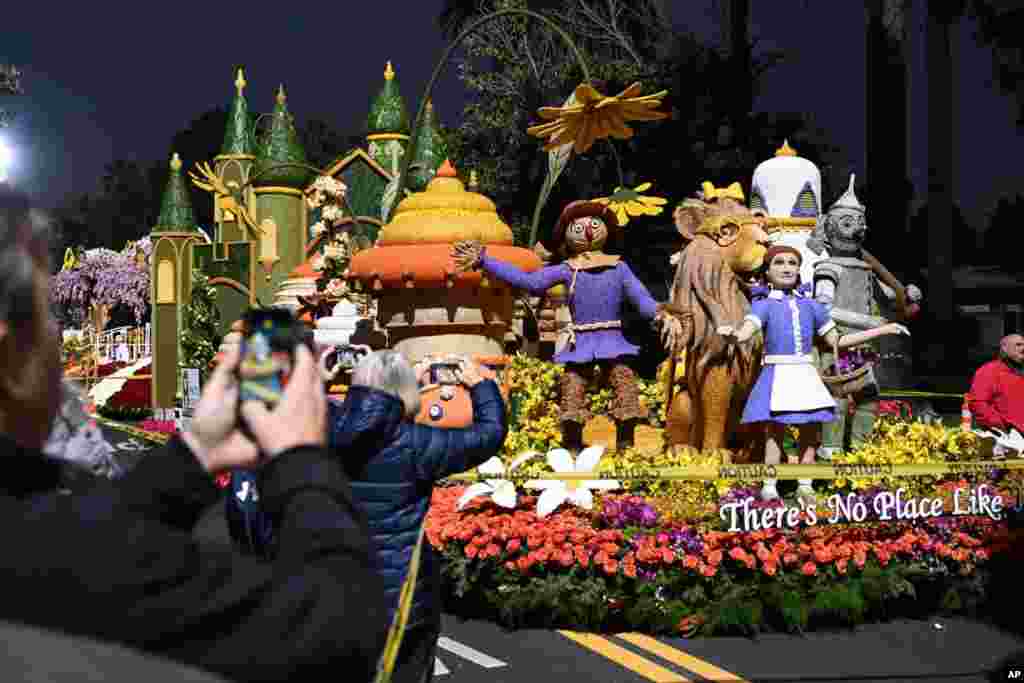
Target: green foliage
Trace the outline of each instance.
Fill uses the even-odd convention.
[[[542,239],[567,200],[605,195],[621,184],[632,186],[644,180],[660,181],[657,193],[670,199],[670,206],[693,193],[704,178],[720,184],[749,179],[752,168],[772,155],[784,137],[805,157],[820,165],[826,190],[835,194],[845,187],[846,160],[827,140],[825,132],[805,113],[751,113],[749,103],[761,77],[782,58],[780,54],[758,51],[740,70],[717,48],[674,28],[660,10],[661,3],[650,0],[578,3],[565,0],[544,3],[539,9],[567,31],[579,47],[600,90],[611,96],[640,80],[644,94],[666,89],[670,92],[662,108],[672,113],[671,119],[634,125],[635,135],[629,141],[599,142],[585,155],[571,159],[542,213]],[[481,191],[493,199],[510,225],[530,221],[537,194],[547,172],[548,159],[537,140],[528,136],[525,129],[538,121],[537,108],[561,105],[583,78],[570,49],[553,32],[535,20],[507,16],[489,23],[464,41],[458,73],[471,97],[463,113],[463,127],[448,138],[449,152],[457,167],[478,170]],[[484,0],[471,11],[448,5],[441,23],[449,33],[490,11],[539,6],[525,0]]]
[[[220,338],[218,332],[221,318],[215,303],[215,288],[209,284],[209,278],[197,271],[193,271],[191,300],[185,309],[180,346],[182,353],[181,367],[199,368],[201,381],[205,382],[210,371],[210,365],[220,345]]]

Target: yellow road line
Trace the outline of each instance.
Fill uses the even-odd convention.
[[[619,634],[619,637],[636,646],[690,671],[707,680],[714,681],[727,681],[731,683],[750,683],[737,675],[719,668],[709,663],[648,636],[637,633]]]
[[[693,683],[689,679],[624,648],[603,637],[593,634],[559,630],[559,633],[580,645],[656,683]]]

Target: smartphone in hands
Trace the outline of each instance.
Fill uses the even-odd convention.
[[[300,344],[305,344],[312,349],[304,323],[295,319],[291,312],[282,308],[249,309],[244,318],[244,337],[241,347],[241,356],[237,371],[239,382],[239,402],[258,400],[269,406],[277,405],[294,365],[294,349]]]

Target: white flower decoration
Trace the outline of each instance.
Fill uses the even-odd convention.
[[[484,482],[474,484],[468,487],[457,503],[457,509],[460,510],[473,499],[480,496],[490,496],[493,501],[503,507],[511,509],[515,508],[517,500],[515,484],[511,479],[489,479]],[[512,462],[507,469],[501,459],[495,456],[483,463],[477,468],[480,473],[487,475],[504,475],[539,453],[530,451],[519,455]]]
[[[340,206],[333,204],[327,204],[322,208],[321,215],[322,219],[328,224],[333,225],[344,219],[344,213]]]
[[[326,227],[323,222],[316,222],[310,229],[313,237],[318,237],[326,231]]]
[[[1008,434],[997,429],[990,430],[978,429],[973,429],[974,433],[984,438],[991,438],[996,442],[992,453],[997,456],[1005,455],[1010,451],[1015,451],[1018,456],[1024,454],[1024,437],[1015,428],[1011,428]]]
[[[613,490],[622,487],[617,480],[574,480],[570,481],[552,480],[530,480],[525,485],[530,488],[543,490],[537,501],[537,515],[542,518],[547,516],[563,503],[568,502],[588,510],[592,508],[593,502],[592,490]],[[596,471],[605,449],[605,445],[595,445],[584,449],[575,459],[567,450],[560,448],[551,450],[547,455],[547,463],[557,473],[583,473]]]
[[[311,261],[311,265],[314,271],[318,272],[323,270],[325,264],[324,262],[325,260],[323,254],[316,254]]]

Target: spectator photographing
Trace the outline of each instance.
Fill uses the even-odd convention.
[[[975,373],[970,390],[969,407],[977,426],[1004,431],[1011,429],[1024,433],[1024,336],[1012,333],[1001,340],[998,357],[982,365]]]
[[[0,563],[0,620],[80,637],[118,643],[240,680],[302,680],[320,676],[323,670],[351,672],[355,680],[371,679],[387,628],[381,581],[373,567],[367,525],[357,510],[345,472],[326,452],[326,401],[314,358],[304,347],[297,350],[295,371],[279,405],[272,413],[259,404],[242,406],[255,442],[236,429],[235,405],[239,391],[232,374],[238,358],[232,355],[215,371],[199,403],[191,432],[148,457],[118,481],[100,479],[78,495],[58,495],[59,465],[40,453],[59,407],[61,370],[56,330],[48,314],[47,226],[21,196],[0,183],[0,446],[6,473],[0,481],[0,512],[4,537],[12,550]],[[190,533],[201,513],[221,497],[211,475],[241,467],[261,467],[264,508],[279,530],[276,556],[269,563],[244,557],[232,551],[199,546]],[[102,670],[100,677],[111,680],[164,678],[160,661],[144,672],[135,658],[121,670]],[[25,651],[0,656],[0,679],[25,680]],[[63,663],[47,659],[48,653],[66,650],[43,643],[34,650],[47,655],[31,662],[32,675],[39,676],[39,665],[60,671]]]
[[[412,368],[398,352],[380,350],[365,357],[352,372],[352,385],[343,404],[331,407],[329,444],[351,479],[355,501],[367,515],[377,555],[378,568],[384,580],[386,598],[391,614],[395,612],[401,587],[409,569],[408,562],[430,504],[434,482],[477,466],[497,453],[507,433],[504,403],[497,385],[492,380],[482,379],[475,365],[462,359],[456,377],[470,392],[474,423],[463,429],[441,429],[412,422],[420,408],[419,386],[425,383],[429,361]],[[441,618],[440,571],[433,549],[428,544],[424,545],[414,599],[393,678],[394,683],[431,681]]]

